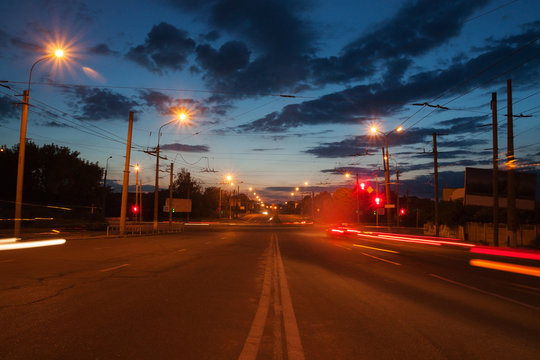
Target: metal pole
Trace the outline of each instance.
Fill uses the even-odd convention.
[[[377,205],[376,210],[376,226],[380,225],[379,224],[379,209]],[[376,172],[376,197],[378,197],[378,176]]]
[[[173,167],[174,163],[172,162],[171,161],[170,173],[170,177],[169,196],[169,227],[173,226],[172,225],[172,217],[173,197]]]
[[[389,161],[388,140],[388,134],[385,135],[386,154],[386,158],[383,160],[386,162],[385,167],[386,171],[385,172],[385,188],[386,204],[391,205],[392,201],[391,202],[390,191],[390,174]],[[387,225],[389,229],[391,225],[391,208],[389,207],[385,209],[386,211]]]
[[[491,105],[492,109],[492,121],[493,143],[493,185],[492,183],[493,191],[493,234],[494,246],[499,246],[499,207],[498,176],[498,131],[497,108],[497,93],[493,92],[492,95]]]
[[[396,165],[396,223],[398,228],[400,225],[400,214],[399,195],[399,171]]]
[[[26,143],[27,121],[28,113],[29,91],[24,89],[23,94],[21,121],[19,149],[18,160],[16,194],[14,228],[14,235],[16,238],[20,236],[21,229],[22,207],[23,180],[24,174],[25,147]]]
[[[356,219],[358,224],[360,224],[359,203],[359,194],[360,190],[359,186],[358,173],[356,173]]]
[[[129,113],[128,137],[126,147],[126,152],[125,167],[123,181],[122,200],[121,205],[120,228],[120,233],[121,235],[125,234],[126,211],[128,194],[129,172],[130,157],[133,121],[134,112]]]
[[[511,235],[510,240],[510,246],[516,246],[517,235],[516,232],[516,205],[515,174],[514,170],[515,164],[514,152],[513,129],[513,118],[512,95],[512,84],[510,78],[507,81],[507,110],[508,114],[507,125],[507,186],[508,205],[507,207],[508,227]]]
[[[136,164],[136,188],[135,201],[135,205],[138,211],[135,214],[135,218],[137,222],[138,218],[138,214],[140,210],[138,207],[138,203],[139,189],[138,185],[139,181],[138,180],[139,170],[139,166],[140,165]]]
[[[439,237],[439,203],[438,174],[437,151],[437,145],[436,141],[437,133],[433,133],[433,145],[434,167],[434,185],[435,191],[434,189],[435,201],[434,206],[435,224],[435,228],[436,236]]]
[[[219,190],[219,196],[218,213],[218,217],[219,219],[221,218],[221,214],[222,198],[222,190],[220,185]]]

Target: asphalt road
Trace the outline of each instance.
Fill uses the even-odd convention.
[[[540,282],[538,277],[474,267],[469,262],[474,258],[491,259],[488,255],[471,254],[466,247],[447,245],[440,246],[403,242],[354,235],[330,238],[323,230],[307,226],[207,225],[188,226],[186,232],[173,235],[72,240],[64,245],[22,250],[0,251],[0,359],[434,359],[537,359],[540,352]],[[511,259],[513,263],[539,267],[538,261]]]

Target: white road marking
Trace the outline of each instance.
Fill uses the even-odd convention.
[[[277,257],[278,275],[278,279],[280,283],[280,290],[284,324],[287,348],[288,360],[301,360],[305,359],[304,353],[300,337],[296,319],[288,286],[285,272],[276,235],[274,234],[276,239],[275,244]]]
[[[500,299],[515,303],[516,304],[533,309],[534,310],[540,311],[540,308],[535,306],[524,303],[521,302],[510,298],[493,293],[459,282],[452,280],[433,274],[428,274],[431,276],[450,283],[456,285],[472,290],[488,295],[490,295]]]
[[[182,252],[184,252],[188,250],[184,248],[184,249],[177,250],[177,253]]]
[[[125,267],[131,265],[129,264],[124,264],[120,265],[113,267],[100,270],[100,272],[106,272],[111,271]]]
[[[274,246],[273,244],[274,240],[272,237],[270,244],[269,252],[266,263],[263,283],[260,300],[247,338],[245,342],[238,360],[252,360],[256,359],[264,329],[266,324],[267,316],[270,304],[271,292],[271,280],[274,250]]]
[[[371,255],[367,254],[362,252],[363,255],[376,259],[382,261],[393,264],[399,266],[402,264],[395,262],[385,259],[381,258]]]

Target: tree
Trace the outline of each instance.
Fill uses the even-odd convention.
[[[39,146],[32,142],[27,142],[26,146],[23,189],[23,200],[26,204],[31,203],[49,205],[78,206],[91,207],[101,203],[103,189],[101,188],[100,183],[104,170],[96,164],[79,158],[79,152],[73,151],[66,147],[60,147],[54,144]],[[10,148],[5,148],[0,154],[0,163],[2,167],[3,174],[0,178],[0,199],[11,202],[15,200],[15,194],[17,174],[18,144]]]
[[[198,181],[192,178],[190,173],[187,169],[183,168],[177,173],[175,181],[173,183],[173,197],[177,198],[192,199],[192,213],[194,217],[200,217],[203,211],[202,200],[202,187]]]

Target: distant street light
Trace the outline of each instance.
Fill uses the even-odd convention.
[[[164,124],[159,128],[158,133],[158,138],[156,150],[156,170],[155,185],[154,208],[154,216],[153,227],[154,231],[158,231],[158,210],[159,188],[159,162],[160,154],[159,156],[160,148],[159,144],[161,133],[162,128],[174,122],[179,122],[177,121],[184,122],[187,118],[186,112],[181,112],[178,117]],[[169,206],[173,206],[170,203]]]
[[[56,50],[55,53],[43,57],[34,62],[30,70],[27,90],[23,91],[23,96],[21,120],[20,138],[19,147],[16,193],[14,229],[14,236],[19,237],[21,228],[22,208],[23,179],[24,171],[25,149],[28,113],[29,97],[32,73],[35,66],[42,61],[46,60],[55,56],[59,58],[65,54],[62,50]]]

